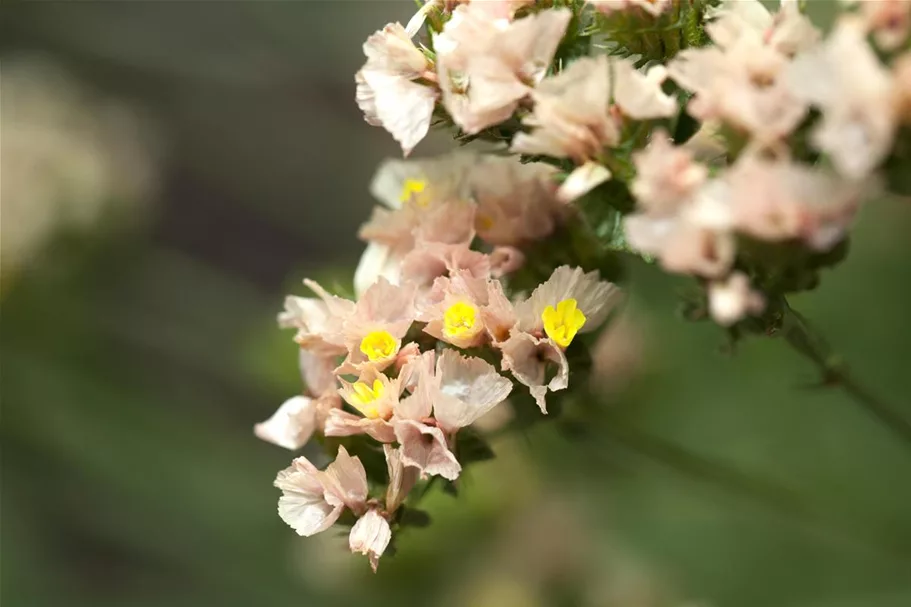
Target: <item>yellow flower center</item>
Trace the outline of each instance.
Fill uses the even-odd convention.
[[[376,419],[380,416],[376,406],[373,403],[381,397],[384,391],[384,384],[380,379],[375,379],[371,387],[365,382],[358,381],[352,385],[352,392],[349,397],[351,404],[367,418]]]
[[[388,358],[394,354],[396,350],[396,341],[388,331],[382,330],[371,332],[362,339],[360,346],[360,350],[371,362]]]
[[[585,323],[586,317],[577,307],[576,299],[569,298],[559,302],[556,307],[547,306],[541,316],[547,336],[564,349],[569,346],[578,331]]]
[[[444,314],[444,334],[448,337],[461,337],[471,332],[475,327],[477,315],[477,309],[470,304],[463,302],[457,302],[449,307]]]
[[[418,206],[425,207],[430,203],[429,199],[430,193],[427,189],[427,182],[422,179],[418,179],[406,178],[399,198],[402,203],[412,202]]]
[[[490,215],[484,214],[479,214],[477,218],[476,223],[477,227],[481,230],[490,230],[494,225],[494,219]]]

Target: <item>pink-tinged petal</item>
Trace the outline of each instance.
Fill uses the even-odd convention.
[[[278,500],[278,515],[301,536],[310,536],[325,530],[337,520],[343,509],[343,504],[330,505],[325,499],[321,473],[303,456],[294,460],[289,468],[279,472],[274,485],[284,493]]]
[[[391,540],[391,530],[388,522],[376,509],[370,509],[359,519],[352,528],[349,537],[349,545],[352,552],[360,553],[368,556],[371,567],[376,572],[379,560]]]
[[[403,460],[401,450],[385,443],[384,450],[386,458],[389,481],[386,494],[386,512],[390,515],[395,512],[405,499],[417,480],[419,471],[416,467],[406,466]]]
[[[495,406],[505,400],[512,388],[512,382],[497,373],[494,367],[480,358],[464,357],[453,350],[445,350],[437,361],[437,374],[439,385],[439,391],[434,400],[434,415],[441,429],[447,432],[454,432],[471,424]]]
[[[593,58],[581,58],[559,73],[544,80],[532,94],[535,103],[534,112],[524,119],[525,124],[533,128],[532,132],[517,134],[512,143],[512,151],[520,153],[572,158],[581,163],[598,155],[605,146],[615,146],[619,141],[619,126],[609,112],[610,92],[610,74],[608,57],[601,55]]]
[[[510,371],[517,381],[528,387],[530,392],[543,413],[547,414],[546,405],[546,392],[565,389],[568,385],[569,366],[562,349],[549,339],[539,339],[527,333],[518,332],[501,345],[503,356],[502,365],[504,370]],[[557,373],[550,381],[546,382],[548,362],[556,365]]]
[[[331,410],[326,420],[324,435],[340,437],[366,434],[381,443],[390,443],[396,440],[394,432],[390,423],[382,419],[369,419],[352,414],[340,409]]]
[[[611,173],[607,168],[598,163],[590,161],[583,165],[576,168],[567,178],[559,188],[556,195],[557,199],[564,203],[570,203],[586,194],[596,187],[610,179]]]
[[[254,426],[254,433],[260,439],[290,450],[295,450],[304,446],[312,435],[316,428],[316,413],[314,401],[310,398],[305,396],[296,396],[284,402],[279,408],[269,419]]]
[[[402,460],[406,466],[413,466],[419,468],[422,477],[439,475],[449,480],[455,480],[459,475],[461,467],[454,455],[448,448],[444,434],[439,428],[426,425],[417,421],[409,419],[395,420],[394,426],[396,435],[402,449]]]
[[[322,478],[324,489],[324,495],[327,502],[334,506],[339,505],[347,507],[357,514],[363,513],[368,492],[366,473],[358,457],[349,455],[347,451],[343,446],[339,446],[338,453],[335,461],[327,466]]]

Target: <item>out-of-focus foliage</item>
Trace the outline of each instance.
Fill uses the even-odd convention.
[[[679,284],[645,264],[633,267],[632,307],[644,331],[638,359],[634,377],[607,397],[571,403],[561,424],[544,424],[492,444],[498,459],[478,464],[460,482],[459,498],[434,490],[423,498],[435,524],[402,532],[396,554],[373,576],[364,561],[325,544],[346,541],[343,536],[300,539],[277,518],[271,480],[293,455],[254,439],[250,428],[300,387],[293,342],[273,324],[284,292],[299,292],[302,276],[346,282],[359,249],[352,235],[371,205],[366,184],[378,159],[398,153],[384,133],[364,127],[351,97],[361,42],[384,19],[408,18],[409,3],[360,2],[252,3],[41,3],[11,7],[1,35],[5,52],[45,51],[99,89],[152,112],[170,143],[159,198],[145,222],[106,225],[82,235],[58,234],[2,294],[2,603],[9,606],[394,605],[526,605],[785,607],[897,607],[911,602],[911,452],[836,392],[811,386],[818,379],[808,364],[776,340],[742,341],[731,356],[721,329],[679,321],[665,304]],[[851,257],[815,291],[795,301],[832,341],[860,379],[911,416],[910,342],[911,201],[889,198],[868,205],[853,236]]]

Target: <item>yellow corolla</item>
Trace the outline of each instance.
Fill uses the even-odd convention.
[[[562,348],[568,347],[580,328],[584,325],[586,318],[582,311],[578,309],[576,299],[570,298],[559,302],[556,307],[547,306],[541,315],[546,335]]]
[[[348,397],[350,404],[363,414],[365,417],[373,419],[380,417],[377,407],[374,403],[383,395],[385,388],[383,383],[379,378],[373,381],[372,387],[365,382],[359,381],[351,385],[352,391]]]
[[[464,302],[456,302],[447,308],[444,314],[444,324],[443,331],[446,336],[452,338],[458,338],[466,336],[474,331],[477,320],[477,309],[471,304]]]
[[[391,357],[395,352],[397,348],[397,343],[394,337],[388,331],[382,330],[370,332],[362,340],[360,346],[360,351],[372,362],[385,359]]]
[[[426,181],[421,179],[406,178],[404,182],[400,196],[400,201],[403,203],[412,202],[418,206],[423,207],[427,206],[430,201],[430,193],[427,187],[428,185]]]

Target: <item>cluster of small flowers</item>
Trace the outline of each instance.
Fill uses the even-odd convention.
[[[743,240],[799,244],[810,251],[828,251],[843,239],[875,172],[891,151],[896,131],[911,117],[911,55],[907,50],[911,0],[867,1],[844,15],[826,41],[790,0],[773,16],[756,0],[547,0],[428,0],[406,26],[392,23],[369,37],[363,48],[368,60],[356,76],[356,99],[368,123],[389,130],[407,156],[436,120],[456,126],[467,137],[492,131],[517,157],[460,153],[422,161],[388,160],[377,173],[370,190],[380,203],[358,234],[368,245],[355,275],[356,302],[329,293],[312,280],[304,282],[318,297],[289,297],[278,322],[295,330],[307,394],[290,399],[255,430],[259,437],[289,449],[299,449],[312,437],[364,437],[383,445],[389,473],[384,500],[368,498],[370,486],[362,461],[339,445],[337,459],[321,472],[302,456],[277,477],[280,516],[302,536],[324,531],[349,510],[356,518],[350,533],[351,550],[369,555],[373,567],[390,542],[404,499],[420,478],[457,479],[462,469],[457,450],[458,433],[509,398],[515,383],[525,386],[544,414],[547,394],[569,386],[569,364],[565,352],[577,334],[599,328],[621,292],[594,272],[563,264],[529,293],[517,293],[509,278],[525,264],[528,245],[546,238],[583,207],[573,202],[619,181],[636,205],[623,219],[623,241],[636,252],[658,259],[666,270],[705,279],[711,315],[723,326],[762,312],[767,302],[737,262]],[[617,13],[655,22],[682,13],[700,31],[675,41],[668,65],[601,53],[591,34]],[[670,136],[685,116],[701,123],[701,131],[684,142]],[[428,47],[412,40],[427,25]],[[545,279],[555,262],[534,279]]]
[[[329,527],[346,507],[359,518],[350,533],[351,550],[369,554],[373,567],[391,539],[390,520],[417,479],[437,475],[452,481],[462,470],[455,453],[457,433],[506,400],[514,384],[483,358],[460,354],[464,349],[499,358],[502,369],[527,388],[546,414],[546,392],[567,388],[570,368],[564,353],[578,332],[593,331],[604,320],[619,290],[593,273],[562,265],[527,297],[510,302],[500,278],[521,265],[522,255],[513,245],[548,235],[565,209],[556,200],[548,166],[522,165],[516,160],[459,154],[425,162],[392,161],[381,167],[374,182],[373,192],[388,206],[378,206],[360,234],[369,244],[358,271],[359,298],[356,302],[327,293],[317,282],[304,281],[319,297],[288,297],[279,324],[297,329],[295,340],[301,347],[301,370],[310,395],[292,397],[268,420],[255,426],[258,437],[290,449],[301,448],[315,432],[327,437],[366,435],[384,445],[390,477],[385,503],[367,500],[367,477],[359,460],[340,447],[336,461],[322,472],[301,456],[275,480],[283,495],[278,506],[281,517],[301,535],[311,535]],[[548,380],[549,366],[557,372]],[[472,248],[478,234],[481,246]]]
[[[703,123],[703,129],[726,129],[744,148],[730,167],[718,170],[696,160],[696,150],[673,145],[666,133],[655,132],[649,147],[633,156],[637,175],[630,185],[637,202],[637,212],[624,219],[629,244],[640,252],[658,257],[666,270],[709,278],[709,308],[716,321],[727,326],[764,308],[763,294],[753,290],[745,273],[733,270],[736,255],[735,234],[769,242],[799,241],[814,251],[828,251],[843,239],[869,186],[870,177],[891,150],[893,138],[902,120],[910,121],[911,51],[883,65],[866,38],[871,32],[883,52],[897,49],[908,40],[911,5],[907,0],[862,2],[860,14],[844,13],[827,40],[821,42],[819,32],[798,9],[796,2],[784,0],[774,16],[757,0],[723,1],[706,29],[715,46],[682,50],[667,66],[671,79],[693,95],[687,111]],[[812,166],[794,159],[787,139],[810,121],[811,108],[822,115],[811,123],[810,146],[827,157],[829,166]]]

